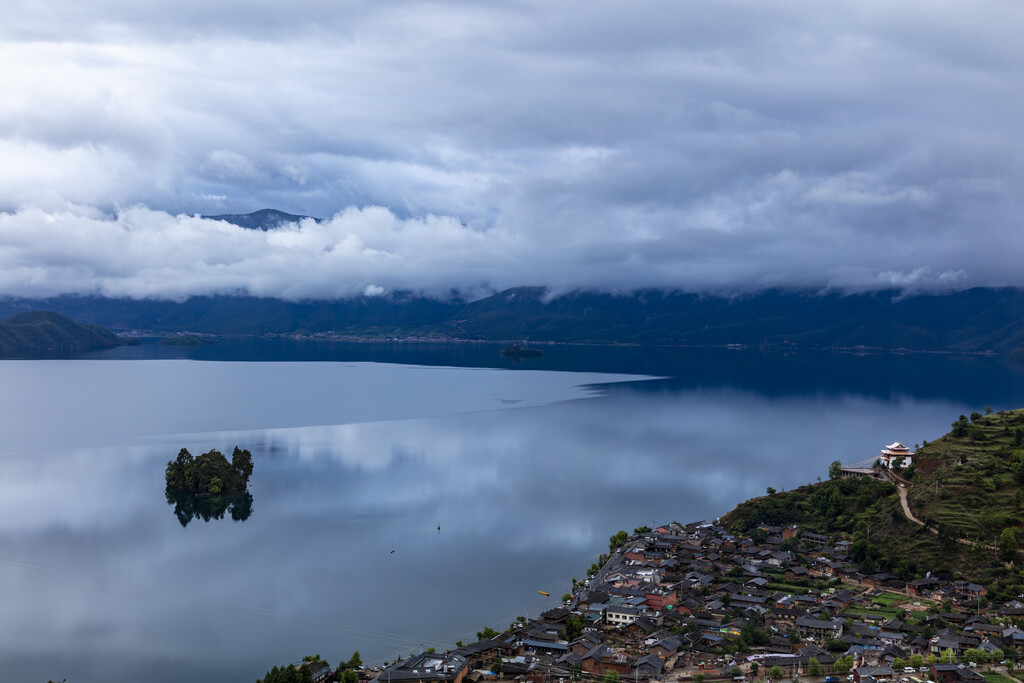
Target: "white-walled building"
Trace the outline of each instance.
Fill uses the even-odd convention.
[[[908,447],[899,442],[894,443],[884,447],[881,452],[879,458],[885,466],[891,469],[896,466],[903,467],[908,467],[912,464],[915,453],[910,451]]]

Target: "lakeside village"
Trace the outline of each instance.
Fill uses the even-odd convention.
[[[502,634],[488,628],[477,634],[479,641],[442,653],[431,650],[384,667],[360,670],[358,678],[387,683],[454,683],[507,680],[537,683],[599,680],[603,683],[654,681],[803,681],[815,683],[1024,683],[1015,677],[1016,661],[1024,656],[1024,600],[990,604],[984,586],[935,574],[909,583],[885,573],[866,573],[850,558],[851,540],[802,531],[798,526],[760,526],[741,538],[717,523],[699,522],[622,531],[610,538],[610,552],[591,567],[586,581],[573,580],[573,593],[564,595],[562,604],[531,621],[521,618]],[[897,442],[885,448],[875,461],[889,468],[909,464],[914,454]],[[318,658],[302,667],[304,680],[329,681],[335,674]],[[868,477],[873,469],[856,466],[844,468],[841,476]],[[338,680],[355,681],[354,670]]]

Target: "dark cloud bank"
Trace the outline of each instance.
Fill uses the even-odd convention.
[[[43,298],[65,293],[179,300],[195,295],[240,293],[298,301],[413,291],[444,299],[454,290],[469,299],[520,285],[621,292],[644,287],[731,294],[777,288],[833,292],[949,292],[976,286],[1024,286],[1024,230],[1020,229],[1021,88],[1023,7],[1013,2],[824,3],[731,1],[706,5],[596,2],[428,3],[178,3],[166,6],[110,1],[13,6],[0,29],[0,154],[0,294]],[[325,218],[262,232],[197,217],[269,207]]]

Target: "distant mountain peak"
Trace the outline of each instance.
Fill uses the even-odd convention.
[[[221,220],[246,229],[266,231],[276,229],[283,224],[296,223],[303,220],[310,219],[319,222],[319,218],[308,216],[291,214],[274,209],[265,208],[245,214],[233,214],[205,215],[201,217],[212,220]]]

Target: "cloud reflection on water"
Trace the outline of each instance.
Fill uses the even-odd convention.
[[[787,489],[825,474],[829,461],[863,459],[894,438],[910,443],[942,434],[951,419],[968,408],[955,401],[895,396],[883,399],[841,394],[773,396],[733,388],[650,390],[642,384],[611,385],[604,396],[549,404],[527,391],[534,379],[543,379],[541,395],[581,396],[561,379],[516,373],[525,407],[329,426],[292,426],[159,436],[120,447],[56,450],[38,461],[26,452],[0,459],[0,542],[6,557],[36,562],[35,569],[0,561],[0,601],[6,608],[0,659],[21,662],[23,677],[54,676],[43,664],[57,662],[77,680],[141,677],[169,681],[190,670],[197,680],[254,677],[274,665],[316,652],[335,660],[358,648],[369,662],[468,637],[484,625],[502,627],[519,614],[536,614],[556,601],[538,596],[538,589],[560,596],[572,577],[580,578],[614,531],[656,521],[712,518],[769,485]],[[195,521],[183,530],[163,499],[163,467],[179,448],[228,448],[237,444],[254,452],[253,514],[245,523]],[[473,405],[471,386],[459,406]]]

